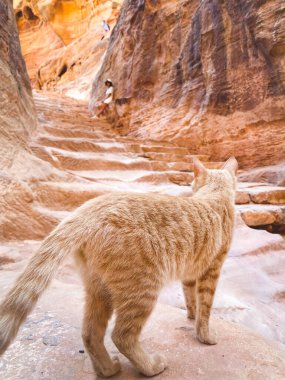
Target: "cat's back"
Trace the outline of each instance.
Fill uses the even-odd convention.
[[[86,250],[96,261],[97,269],[103,273],[107,267],[115,270],[120,263],[121,270],[128,268],[128,263],[132,263],[132,268],[138,268],[140,273],[144,273],[146,263],[156,271],[160,269],[166,273],[171,272],[170,276],[174,278],[176,271],[176,258],[187,255],[194,241],[194,233],[191,228],[186,198],[157,194],[142,194],[114,193],[102,196],[86,203],[80,210],[80,218],[86,225],[87,237],[85,237],[86,245]]]
[[[216,224],[220,220],[219,212],[215,211],[211,204],[211,196],[201,198],[195,195],[191,197],[182,197],[152,193],[133,193],[117,192],[103,195],[86,202],[73,213],[72,218],[83,225],[87,223],[89,228],[93,225],[107,225],[122,229],[123,227],[136,228],[149,228],[153,225],[160,229],[171,225],[175,227],[178,223],[180,227],[189,227],[189,224],[196,225],[196,228],[203,228],[205,223],[210,222]]]
[[[120,192],[116,193],[110,193],[87,202],[79,209],[78,215],[87,218],[103,222],[117,223],[121,228],[124,224],[135,225],[139,224],[141,228],[146,225],[155,223],[163,225],[167,221],[176,220],[180,220],[193,209],[197,208],[196,201],[193,206],[190,198],[182,198],[169,195],[157,194],[129,193]]]

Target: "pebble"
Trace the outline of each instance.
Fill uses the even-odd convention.
[[[79,352],[80,353],[82,354],[86,352],[82,349],[80,349]]]
[[[45,345],[52,346],[57,346],[59,342],[59,341],[58,337],[54,336],[47,336],[43,337],[43,342]]]

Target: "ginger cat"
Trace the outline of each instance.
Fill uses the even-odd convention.
[[[108,194],[86,202],[61,223],[43,242],[41,246],[0,306],[0,356],[4,352],[15,337],[20,327],[55,274],[60,264],[67,255],[74,254],[80,264],[86,292],[86,301],[82,335],[84,343],[97,374],[106,377],[116,374],[120,369],[120,364],[117,358],[111,359],[104,345],[104,337],[108,321],[115,310],[116,321],[112,337],[116,346],[134,365],[140,372],[147,376],[153,376],[163,371],[166,367],[166,359],[160,354],[149,355],[138,342],[141,331],[155,305],[161,288],[170,280],[180,279],[183,284],[189,318],[196,318],[196,337],[202,342],[208,344],[216,344],[215,338],[209,330],[209,318],[217,283],[222,265],[230,246],[234,225],[235,173],[237,169],[237,161],[231,157],[221,170],[207,170],[200,161],[194,159],[194,170],[193,197],[178,197],[154,194]]]

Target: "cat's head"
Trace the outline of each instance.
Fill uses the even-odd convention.
[[[217,188],[221,189],[221,190],[230,188],[235,189],[236,185],[236,174],[238,167],[238,163],[235,157],[230,157],[225,163],[221,169],[208,169],[196,158],[193,159],[194,171],[194,180],[192,183],[192,189],[194,193],[198,191],[201,188],[206,185],[213,184]]]

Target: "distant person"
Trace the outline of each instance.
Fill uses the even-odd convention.
[[[107,87],[105,100],[98,106],[99,113],[91,118],[95,119],[99,117],[109,106],[112,103],[113,99],[113,95],[114,89],[113,84],[111,79],[107,79],[105,82],[106,87]]]
[[[108,23],[104,20],[103,19],[102,24],[104,31],[105,35],[102,36],[101,40],[103,40],[110,30],[110,27]]]

